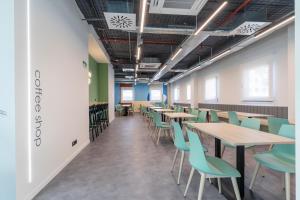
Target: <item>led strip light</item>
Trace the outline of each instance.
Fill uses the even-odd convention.
[[[32,130],[31,123],[31,98],[31,30],[30,32],[31,23],[30,12],[31,12],[30,8],[31,4],[30,5],[30,0],[27,0],[27,85],[28,89],[27,93],[28,97],[27,102],[27,109],[28,114],[27,118],[28,134],[27,138],[28,148],[28,182],[31,183],[32,181],[32,159],[31,140],[31,134]]]

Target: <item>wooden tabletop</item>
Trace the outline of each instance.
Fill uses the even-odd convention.
[[[180,113],[164,113],[165,117],[166,115],[167,117],[172,119],[173,118],[193,118],[197,117],[197,116],[190,114],[182,112],[178,112]]]
[[[252,113],[240,112],[236,112],[236,114],[240,117],[245,117],[250,118],[248,117],[257,118],[266,118],[270,116],[273,116],[271,115],[256,113]],[[228,118],[228,112],[218,112],[218,115],[219,117]]]
[[[236,146],[241,145],[257,145],[278,144],[294,144],[295,140],[277,135],[264,132],[247,128],[226,123],[189,123],[192,127],[198,130],[203,133],[207,134]]]
[[[170,109],[153,109],[154,111],[159,112],[174,112],[174,110]]]
[[[124,104],[120,106],[124,107],[131,107],[131,105],[127,104]]]
[[[203,111],[207,111],[208,112],[212,110],[218,112],[223,112],[220,110],[213,109],[203,108],[198,108],[198,110]]]
[[[147,107],[150,109],[164,109],[161,107],[153,106],[151,107]]]

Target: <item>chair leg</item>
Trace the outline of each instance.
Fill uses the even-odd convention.
[[[201,174],[200,184],[199,189],[198,196],[198,200],[202,200],[203,193],[204,189],[205,183],[206,174]]]
[[[192,179],[193,175],[195,169],[193,167],[190,172],[189,179],[188,180],[184,194],[184,197],[186,197],[187,192]]]
[[[171,173],[173,171],[175,163],[177,157],[178,151],[178,149],[176,149],[175,153],[172,164]]]
[[[159,143],[159,141],[161,133],[161,128],[159,128],[158,136],[157,141],[157,146]]]
[[[181,157],[180,166],[178,174],[177,183],[178,185],[180,183],[180,179],[183,165],[185,152],[183,150],[181,153]]]
[[[249,189],[252,190],[253,188],[254,183],[258,173],[259,167],[260,169],[260,165],[258,162],[255,167],[255,168],[252,179],[250,185]]]
[[[286,196],[286,200],[290,200],[290,174],[289,173],[285,173],[285,188]]]
[[[218,186],[218,190],[220,195],[222,193],[221,184],[221,179],[219,178],[217,178]]]
[[[237,181],[235,177],[231,177],[231,179],[233,186],[236,197],[237,200],[241,200],[239,189],[237,183]]]

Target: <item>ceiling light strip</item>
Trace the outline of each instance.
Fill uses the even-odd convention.
[[[295,18],[295,16],[292,16],[290,17],[276,25],[257,35],[256,34],[255,38],[258,38],[278,28],[294,20]]]
[[[145,15],[146,10],[146,6],[147,0],[143,0],[142,9],[141,21],[140,28],[140,33],[143,33],[144,29]]]
[[[182,48],[181,48],[172,56],[171,60],[173,61],[178,54],[182,51]]]
[[[210,62],[212,62],[218,59],[231,52],[230,48],[229,50],[226,51],[222,53],[211,59],[210,58]]]
[[[139,60],[140,59],[141,49],[140,47],[137,47],[137,58],[135,59]]]
[[[218,13],[226,6],[228,2],[226,1],[225,1],[207,20],[195,33],[194,35],[198,35],[200,31],[202,31],[205,27]]]
[[[28,97],[27,102],[27,134],[28,156],[28,182],[31,183],[32,181],[32,154],[31,145],[32,147],[31,138],[32,131],[31,122],[32,118],[31,107],[31,29],[30,31],[31,26],[31,22],[30,13],[31,13],[30,6],[31,8],[30,0],[27,0],[26,4],[27,14],[27,20],[26,18],[27,24],[27,34],[26,32],[27,38],[27,85],[28,89],[27,94]]]

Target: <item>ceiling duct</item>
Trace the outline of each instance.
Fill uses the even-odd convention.
[[[151,0],[149,9],[149,13],[160,14],[182,15],[192,15],[196,16],[201,10],[204,6],[206,4],[207,0]]]
[[[157,58],[150,57],[147,57],[143,58],[140,64],[140,68],[157,69],[160,67],[161,63],[159,59]]]
[[[118,13],[104,12],[104,13],[108,27],[109,27],[109,29],[128,30],[136,30],[136,14],[128,13]]]

